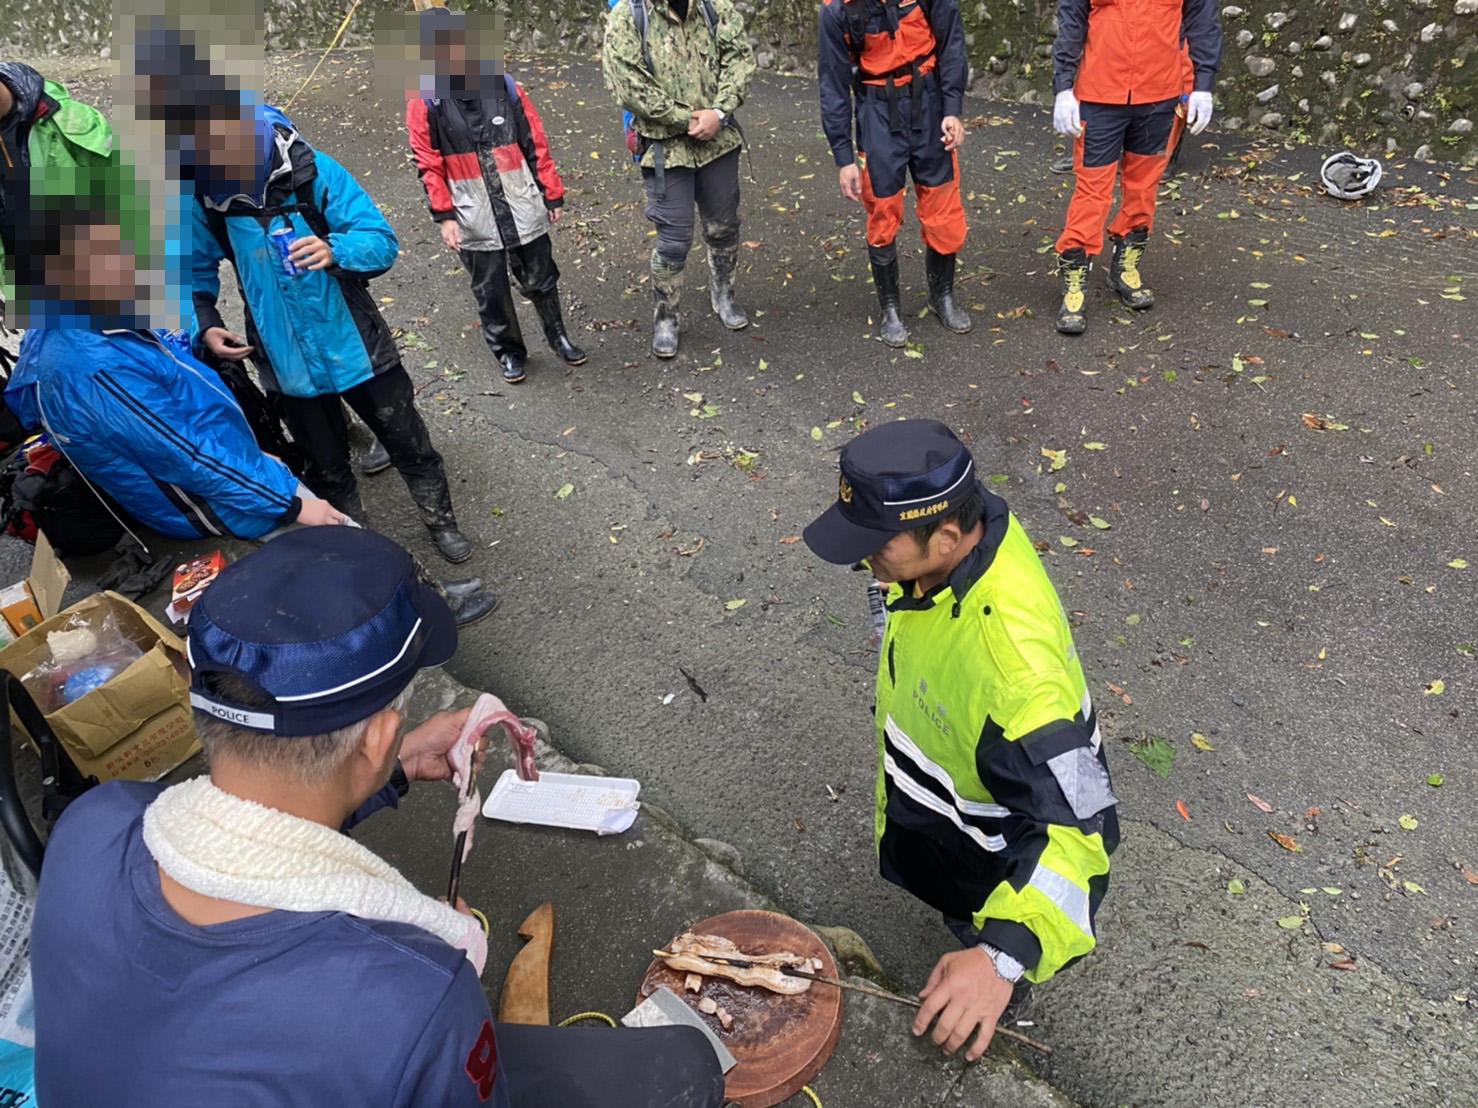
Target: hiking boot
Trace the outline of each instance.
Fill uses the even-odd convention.
[[[457,564],[467,561],[472,555],[472,546],[469,540],[454,526],[430,528],[431,534],[442,556],[449,562]]]
[[[679,345],[679,309],[681,293],[681,271],[660,276],[654,273],[653,278],[654,308],[654,327],[651,347],[654,355],[662,360],[676,357]]]
[[[953,286],[956,269],[956,254],[941,254],[926,246],[926,268],[929,306],[947,329],[956,334],[965,334],[972,330],[973,326],[970,316],[956,305],[953,295]]]
[[[904,347],[908,341],[909,336],[900,314],[899,271],[896,248],[890,247],[883,250],[870,250],[871,267],[881,310],[879,337],[888,346],[895,349]]]
[[[1107,283],[1117,294],[1124,305],[1134,310],[1144,310],[1154,306],[1154,293],[1145,287],[1138,267],[1147,243],[1148,231],[1145,227],[1131,231],[1127,236],[1110,236],[1112,247],[1110,261],[1106,276]]]
[[[557,291],[535,298],[533,302],[542,324],[546,340],[552,351],[568,365],[575,366],[584,364],[588,358],[586,352],[571,342],[566,332]]]
[[[386,448],[378,439],[374,439],[370,447],[360,456],[358,464],[360,470],[365,476],[374,475],[389,469],[392,463]]]
[[[1055,158],[1049,165],[1050,172],[1057,174],[1070,174],[1075,172],[1074,154],[1069,151]]]
[[[1057,332],[1065,334],[1082,334],[1086,329],[1086,284],[1091,264],[1082,248],[1075,248],[1059,255],[1057,268],[1063,284],[1063,297],[1056,321]]]
[[[460,597],[448,594],[447,602],[453,614],[457,627],[462,629],[478,622],[490,615],[498,608],[499,601],[496,595],[488,590]]]
[[[498,361],[502,369],[502,378],[506,384],[517,384],[523,382],[527,376],[523,358],[517,354],[507,353],[498,356]]]
[[[746,313],[733,300],[733,289],[737,260],[737,247],[718,249],[710,247],[708,253],[710,272],[710,291],[712,307],[725,327],[731,330],[741,330],[748,327],[750,322]]]
[[[447,597],[464,598],[482,590],[483,584],[481,577],[467,578],[441,582],[441,588]]]

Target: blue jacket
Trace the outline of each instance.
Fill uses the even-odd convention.
[[[388,270],[398,255],[397,235],[367,193],[338,162],[308,146],[281,112],[267,107],[260,113],[270,132],[256,183],[238,194],[198,178],[191,228],[193,300],[196,318],[193,337],[198,349],[205,329],[225,325],[217,307],[220,262],[227,257],[216,231],[226,235],[247,311],[245,331],[265,388],[291,396],[306,397],[339,394],[400,363],[391,333],[368,290],[368,280]],[[327,269],[288,276],[269,231],[291,226],[299,238],[316,234],[303,211],[282,211],[298,204],[299,191],[306,187],[325,223],[336,263]]]
[[[217,375],[193,359],[181,343],[168,343],[152,332],[58,328],[28,331],[4,399],[26,426],[43,426],[76,468],[141,522],[166,535],[182,538],[231,535],[254,539],[295,519],[302,504],[296,496],[298,481],[285,465],[261,452],[239,407]]]

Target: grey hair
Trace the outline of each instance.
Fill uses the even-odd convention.
[[[208,761],[213,762],[219,755],[313,786],[324,785],[345,765],[360,747],[372,719],[387,710],[394,710],[403,720],[414,690],[414,678],[392,702],[363,720],[323,734],[298,737],[284,737],[236,726],[198,709],[194,713],[195,727]],[[208,682],[211,693],[247,708],[267,709],[271,706],[252,686],[228,675],[210,675]]]

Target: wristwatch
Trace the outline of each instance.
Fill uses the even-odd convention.
[[[388,783],[392,786],[399,798],[404,798],[409,791],[410,782],[398,757]]]
[[[721,126],[725,124],[727,117],[724,111],[715,107],[712,110],[718,115]]]
[[[986,943],[979,943],[979,947],[993,962],[997,972],[1004,980],[1014,983],[1020,980],[1026,971],[1024,965],[1008,954]]]

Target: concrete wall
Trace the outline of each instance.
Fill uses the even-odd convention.
[[[1349,145],[1365,151],[1450,158],[1478,153],[1478,0],[1239,0],[1222,8],[1227,46],[1218,90],[1219,128],[1270,130],[1327,147]],[[962,0],[976,92],[1045,103],[1050,100],[1050,50],[1055,28],[1055,0]],[[0,0],[0,46],[32,52],[104,50],[108,45],[110,4],[103,0]],[[535,0],[493,5],[484,0],[466,0],[468,7],[505,10],[513,49],[595,52],[606,0]],[[738,0],[749,21],[763,69],[805,72],[811,66],[816,0]],[[266,44],[275,49],[325,44],[348,8],[347,0],[267,0],[264,19]],[[366,42],[377,5],[370,0],[356,16],[349,41]]]

